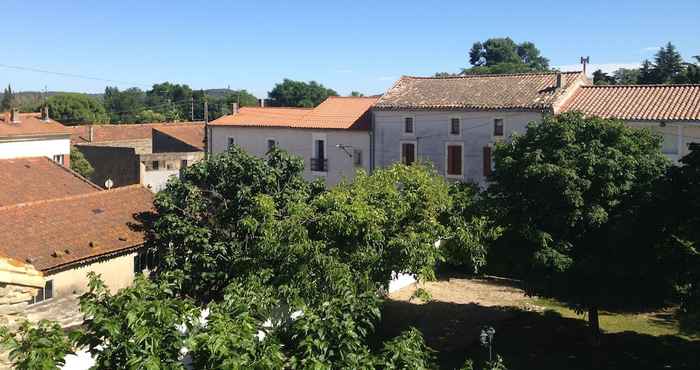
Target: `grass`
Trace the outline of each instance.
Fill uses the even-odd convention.
[[[641,313],[617,313],[602,311],[599,313],[600,325],[602,330],[609,333],[618,333],[628,331],[655,336],[662,336],[666,335],[675,336],[690,340],[695,340],[700,339],[699,333],[688,333],[683,331],[677,318],[676,309],[670,308],[665,310]],[[586,315],[577,313],[560,302],[553,299],[537,298],[533,298],[532,303],[545,309],[545,313],[552,311],[557,313],[563,317],[584,320],[588,320]]]

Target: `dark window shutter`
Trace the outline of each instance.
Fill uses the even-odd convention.
[[[492,170],[491,148],[492,147],[486,146],[483,149],[483,173],[485,177],[487,177],[491,176]]]

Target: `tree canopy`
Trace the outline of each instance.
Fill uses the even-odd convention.
[[[72,170],[73,170],[82,176],[89,179],[93,173],[94,169],[90,163],[80,151],[74,147],[71,147],[70,152],[70,166]]]
[[[275,106],[302,107],[315,107],[330,96],[338,96],[337,92],[322,85],[314,81],[307,82],[284,79],[282,83],[278,83],[268,94],[270,98]]]
[[[510,246],[501,253],[519,262],[518,275],[527,281],[529,290],[540,295],[557,297],[580,309],[588,309],[591,323],[597,335],[597,308],[638,303],[659,302],[665,293],[662,279],[654,273],[660,270],[656,246],[635,238],[640,228],[634,221],[636,211],[651,202],[652,188],[665,171],[668,164],[660,150],[661,138],[647,130],[628,128],[622,122],[585,117],[575,112],[553,117],[546,117],[541,124],[528,126],[524,135],[514,137],[512,142],[501,144],[495,149],[495,170],[489,190],[506,231],[505,236],[510,238]]]
[[[469,74],[519,73],[520,72],[545,71],[549,69],[549,60],[540,55],[540,50],[531,42],[523,42],[517,45],[510,37],[504,38],[491,38],[483,42],[475,42],[472,47],[469,53],[469,61],[472,67],[464,69],[462,73]]]
[[[647,59],[642,62],[640,68],[624,68],[614,71],[611,76],[599,70],[594,73],[594,83],[599,84],[671,84],[700,83],[700,58],[694,56],[692,61],[684,61],[677,49],[670,41],[664,46],[660,47],[652,60]]]
[[[88,123],[94,123],[96,124],[109,122],[109,117],[104,108],[103,104],[98,100],[85,94],[73,93],[62,93],[49,97],[47,100],[51,116],[59,122],[69,125]]]

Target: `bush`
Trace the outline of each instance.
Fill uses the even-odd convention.
[[[41,320],[35,326],[26,321],[21,324],[16,333],[10,333],[7,328],[0,329],[0,342],[5,349],[9,350],[9,359],[14,364],[14,368],[21,370],[53,370],[63,365],[65,356],[73,353],[72,349],[71,342],[57,323],[45,320]]]

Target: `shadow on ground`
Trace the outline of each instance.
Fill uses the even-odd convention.
[[[479,344],[478,338],[482,325],[492,325],[496,330],[495,349],[505,360],[510,370],[525,369],[636,369],[700,369],[700,341],[692,341],[670,336],[657,337],[631,332],[604,334],[600,347],[594,348],[590,345],[587,327],[585,321],[503,307],[487,307],[476,304],[461,304],[435,301],[424,304],[412,304],[404,301],[386,300],[383,309],[383,318],[378,333],[384,338],[392,338],[413,325],[422,332],[428,345],[437,351],[436,355],[442,369],[459,369],[466,357],[481,362],[489,355]]]

